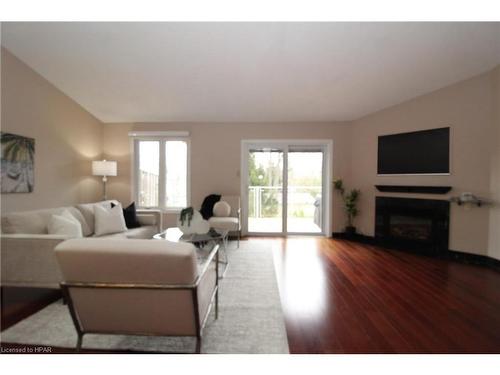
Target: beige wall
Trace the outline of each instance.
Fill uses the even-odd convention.
[[[194,207],[200,207],[203,199],[207,194],[214,193],[240,195],[240,158],[241,139],[324,139],[333,140],[333,176],[337,178],[344,178],[348,182],[350,175],[350,129],[348,124],[342,123],[293,123],[281,124],[277,123],[269,124],[264,123],[254,124],[247,123],[229,124],[197,123],[147,123],[137,124],[104,124],[104,151],[106,158],[118,161],[118,177],[110,178],[109,187],[110,196],[128,204],[131,199],[131,163],[130,144],[128,132],[132,130],[181,130],[190,132],[191,146],[191,200]],[[332,226],[334,231],[340,231],[344,224],[343,213],[337,199],[334,195]],[[175,215],[166,215],[166,225],[173,224]]]
[[[190,132],[191,144],[191,198],[194,206],[199,207],[204,196],[211,193],[240,194],[240,147],[242,139],[333,139],[333,178],[344,178],[348,187],[361,188],[360,215],[355,222],[361,234],[374,235],[374,204],[376,195],[386,195],[375,190],[374,184],[452,185],[454,190],[448,195],[414,195],[414,197],[444,199],[465,191],[470,191],[480,196],[493,198],[496,202],[493,206],[468,209],[452,205],[450,231],[450,249],[487,255],[500,259],[500,66],[495,70],[373,114],[352,123],[249,123],[227,124],[201,123],[156,123],[102,124],[72,100],[7,51],[2,48],[1,67],[2,107],[1,120],[2,130],[36,138],[35,175],[35,192],[28,194],[2,194],[2,212],[57,206],[100,199],[101,184],[98,178],[90,176],[90,161],[103,156],[118,161],[118,176],[109,178],[109,196],[120,200],[125,204],[131,201],[131,156],[128,132],[132,130],[185,130]],[[376,151],[378,135],[432,128],[451,126],[451,176],[376,177]],[[332,230],[336,232],[343,229],[345,217],[339,199],[333,194]],[[166,225],[172,225],[176,215],[167,215]]]
[[[1,130],[29,137],[35,138],[35,172],[34,191],[30,193],[1,194],[2,212],[24,210],[74,204],[78,202],[93,201],[100,197],[101,187],[98,179],[90,176],[90,161],[100,156],[102,149],[102,124],[85,110],[5,49],[1,48]]]
[[[368,116],[352,123],[311,123],[266,124],[160,123],[105,124],[103,140],[105,157],[119,161],[119,176],[110,179],[109,188],[111,196],[127,204],[131,199],[131,156],[128,132],[132,130],[184,130],[190,132],[191,144],[191,166],[192,204],[199,207],[204,196],[216,192],[224,194],[240,194],[240,144],[241,139],[257,139],[320,138],[333,140],[333,178],[344,178],[349,188],[354,187],[361,189],[360,214],[356,221],[359,232],[368,235],[374,235],[374,204],[376,195],[384,195],[442,199],[468,191],[482,197],[495,197],[498,192],[498,155],[498,118],[494,128],[493,117],[498,115],[498,95],[495,100],[495,78],[498,85],[499,68],[494,72],[489,72]],[[451,126],[451,174],[447,176],[424,176],[376,177],[377,139],[378,135],[433,128]],[[450,230],[450,249],[486,255],[498,256],[498,235],[494,235],[498,220],[498,206],[466,209],[452,204]],[[374,187],[376,184],[452,185],[454,189],[447,195],[418,195],[378,193]],[[338,196],[333,195],[332,230],[336,232],[343,230],[345,218]],[[175,215],[166,215],[166,226],[174,223]]]
[[[493,129],[492,134],[492,138],[494,141],[494,147],[491,156],[491,165],[490,169],[491,173],[491,178],[490,187],[491,197],[494,202],[490,209],[489,242],[488,254],[489,256],[500,260],[500,66],[493,71],[493,120],[492,125]]]
[[[352,176],[353,185],[362,190],[360,205],[361,214],[357,221],[357,225],[361,232],[368,235],[374,235],[375,196],[380,195],[402,196],[409,197],[408,194],[388,194],[380,193],[374,188],[375,184],[430,185],[450,185],[454,189],[447,195],[413,195],[418,198],[444,199],[465,192],[471,192],[482,197],[490,197],[490,159],[494,144],[494,139],[491,128],[492,120],[492,73],[487,73],[473,78],[373,114],[354,122],[352,130]],[[451,127],[451,174],[447,176],[409,176],[377,177],[376,172],[377,139],[379,135],[442,127]],[[490,209],[486,207],[467,209],[453,204],[451,208],[450,237],[450,249],[486,255],[488,251],[489,219]]]

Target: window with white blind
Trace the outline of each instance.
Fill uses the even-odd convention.
[[[161,137],[134,137],[134,199],[138,207],[145,208],[158,208],[175,211],[189,206],[189,139],[185,138]]]

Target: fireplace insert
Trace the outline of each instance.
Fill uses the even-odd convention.
[[[376,220],[375,235],[378,243],[386,246],[428,253],[441,253],[448,251],[449,227],[449,215],[450,205],[449,201],[441,200],[385,197],[376,197]]]

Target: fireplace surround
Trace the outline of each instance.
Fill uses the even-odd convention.
[[[450,205],[449,201],[443,200],[385,197],[376,197],[376,211],[375,236],[378,243],[387,246],[427,253],[439,254],[448,251],[449,229],[449,217]]]

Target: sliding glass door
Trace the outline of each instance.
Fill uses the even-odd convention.
[[[311,147],[292,147],[288,150],[287,187],[287,232],[292,233],[321,233],[323,220],[323,206],[322,202],[323,188],[323,150]]]
[[[263,148],[255,148],[248,151],[248,231],[258,233],[279,233],[283,231],[283,225],[282,221],[283,213],[283,163],[284,153],[281,149]]]
[[[274,143],[264,142],[255,142],[243,143],[243,159],[242,170],[244,171],[242,188],[243,220],[244,231],[250,234],[327,234],[326,225],[329,220],[329,212],[325,209],[329,196],[326,176],[328,171],[327,164],[328,145],[322,144],[294,144],[283,141]]]

